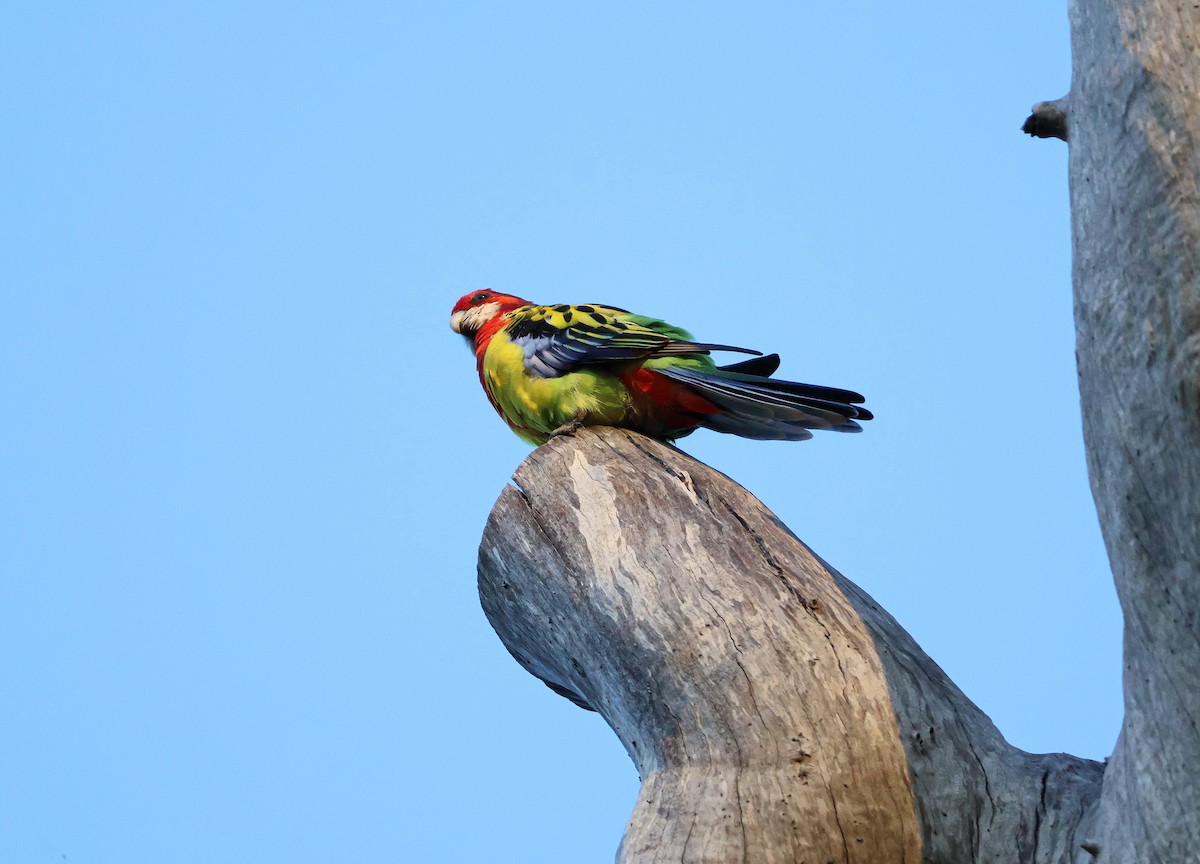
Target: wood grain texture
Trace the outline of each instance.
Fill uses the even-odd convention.
[[[531,673],[603,715],[625,745],[644,782],[617,859],[624,862],[873,862],[1068,861],[1079,846],[1076,828],[1099,794],[1100,765],[1064,755],[1032,756],[1012,748],[884,611],[807,549],[756,499],[727,477],[662,443],[618,429],[594,429],[556,440],[532,453],[494,507],[480,550],[480,592],[485,612],[510,651]]]
[[[1073,49],[1070,163],[1077,357],[1089,475],[1125,619],[1124,688],[1126,714],[1120,739],[1109,765],[1094,837],[1099,862],[1200,861],[1200,553],[1200,61],[1200,11],[1195,4],[1147,0],[1074,0],[1070,6]]]

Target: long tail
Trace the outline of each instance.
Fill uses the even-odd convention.
[[[700,425],[713,430],[761,440],[803,440],[813,437],[809,430],[820,429],[844,432],[859,432],[862,428],[857,421],[872,420],[872,413],[860,405],[865,397],[853,391],[772,379],[756,372],[773,373],[779,359],[774,354],[769,356],[712,370],[701,371],[685,367],[658,368],[653,371],[685,385],[722,410],[718,413],[702,415],[698,418]]]

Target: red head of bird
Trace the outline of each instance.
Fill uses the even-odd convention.
[[[528,305],[529,301],[510,295],[487,290],[482,290],[469,293],[460,298],[453,308],[450,323],[451,328],[469,339],[474,339],[477,333],[500,316],[513,309]]]

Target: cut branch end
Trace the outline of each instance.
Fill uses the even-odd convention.
[[[1068,141],[1068,125],[1067,96],[1057,100],[1037,103],[1033,106],[1031,115],[1026,119],[1022,127],[1022,131],[1034,137],[1043,138],[1057,138],[1064,141]]]

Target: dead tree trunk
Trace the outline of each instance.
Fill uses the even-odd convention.
[[[1068,113],[1078,367],[1089,475],[1125,621],[1124,724],[1105,775],[1095,834],[1109,861],[1200,862],[1200,524],[1200,43],[1200,11],[1195,4],[1147,0],[1076,0],[1071,7],[1074,65]]]
[[[532,454],[500,497],[484,532],[479,567],[481,602],[504,643],[523,666],[572,700],[600,712],[620,737],[643,778],[641,792],[618,855],[621,862],[863,862],[1182,864],[1200,860],[1200,227],[1200,9],[1163,0],[1073,0],[1071,8],[1075,76],[1070,96],[1036,108],[1029,131],[1069,140],[1079,372],[1090,477],[1125,618],[1125,722],[1108,766],[1064,755],[1032,755],[1013,749],[885,611],[814,555],[750,494],[722,475],[665,445],[620,430],[600,429],[553,441]]]
[[[668,446],[621,430],[599,429],[541,446],[524,464],[499,499],[485,530],[480,559],[480,593],[490,621],[519,663],[560,692],[600,712],[620,737],[643,778],[641,792],[618,856],[624,862],[878,862],[1067,861],[1084,839],[1079,826],[1100,793],[1101,765],[1065,755],[1033,756],[1012,748],[885,611],[809,551],[756,499],[728,478]]]

